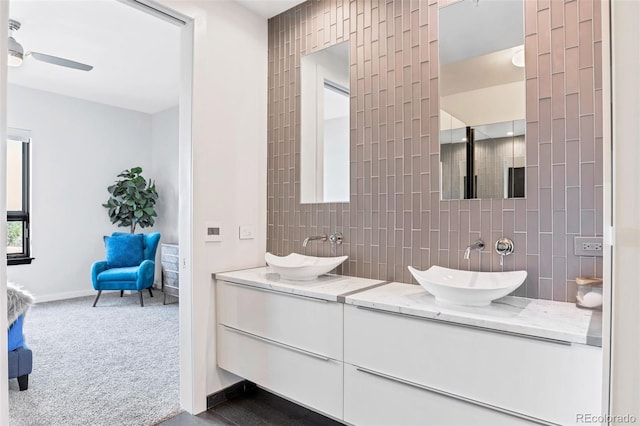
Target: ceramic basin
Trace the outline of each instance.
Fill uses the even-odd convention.
[[[478,272],[453,269],[437,266],[433,266],[424,272],[408,266],[410,272],[422,287],[435,296],[437,302],[468,306],[487,306],[493,301],[509,294],[521,285],[527,277],[527,271],[493,272]]]
[[[349,256],[331,257],[319,257],[309,256],[293,253],[283,257],[274,255],[266,252],[265,257],[267,264],[273,268],[283,279],[292,280],[304,280],[302,281],[312,280],[323,274],[328,273],[346,260]]]

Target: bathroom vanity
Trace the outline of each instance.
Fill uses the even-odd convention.
[[[441,306],[420,286],[325,274],[314,281],[294,282],[283,280],[268,267],[231,272],[215,274],[216,285],[218,366],[277,394],[345,423],[358,425],[419,424],[453,425],[458,424],[575,424],[579,414],[600,414],[602,354],[594,324],[598,319],[592,311],[578,309],[572,304],[506,296],[486,307]]]

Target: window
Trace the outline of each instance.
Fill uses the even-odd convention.
[[[30,138],[20,134],[24,132],[13,132],[9,128],[9,137],[7,141],[7,247],[7,260],[10,265],[31,263],[30,250],[30,232],[29,213],[30,185],[29,160]]]

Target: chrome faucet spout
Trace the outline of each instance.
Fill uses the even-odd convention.
[[[303,247],[306,247],[310,240],[311,241],[318,240],[323,241],[327,241],[328,237],[326,234],[323,234],[319,236],[310,236],[304,239],[303,243]]]
[[[464,259],[467,260],[470,258],[470,254],[472,250],[481,251],[483,250],[485,244],[484,243],[480,238],[466,248],[464,254]]]

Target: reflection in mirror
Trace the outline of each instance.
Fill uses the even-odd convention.
[[[301,203],[349,202],[349,149],[350,135],[349,56],[349,42],[343,42],[302,57],[301,62],[301,142],[300,151]]]
[[[439,9],[439,55],[440,67],[439,78],[441,169],[441,199],[502,198],[524,197],[525,135],[525,92],[523,2],[518,0],[461,0]]]

